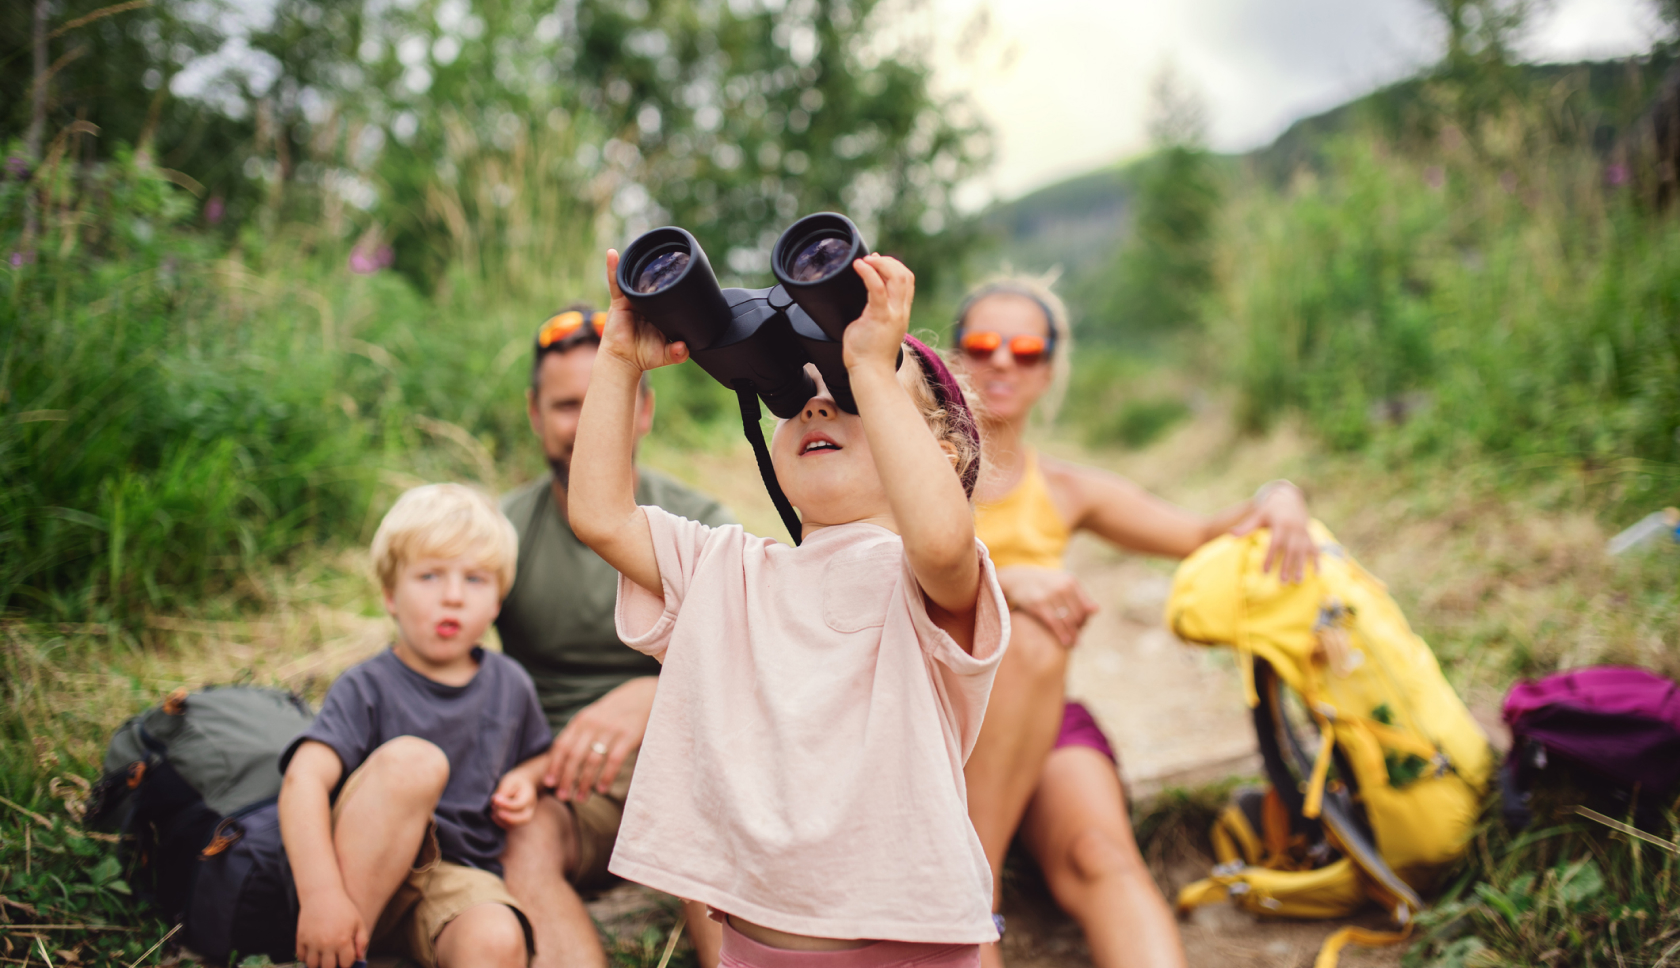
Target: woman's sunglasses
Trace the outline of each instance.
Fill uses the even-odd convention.
[[[1044,338],[1028,334],[1017,335],[1006,340],[1000,333],[988,331],[965,331],[958,342],[961,348],[974,362],[983,362],[991,359],[998,348],[1007,345],[1018,366],[1034,366],[1047,357],[1049,346]]]
[[[554,315],[543,324],[537,336],[538,350],[563,349],[585,339],[599,339],[605,328],[607,317],[606,312],[596,311],[587,316],[588,328],[585,327],[586,318],[583,312],[572,310]]]

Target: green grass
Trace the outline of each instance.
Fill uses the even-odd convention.
[[[1468,852],[1448,890],[1419,920],[1420,937],[1407,954],[1407,968],[1498,968],[1539,965],[1618,968],[1669,963],[1680,953],[1680,828],[1671,809],[1652,835],[1654,843],[1627,835],[1573,810],[1586,791],[1574,790],[1572,795],[1538,794],[1543,802],[1527,830],[1511,831],[1499,817],[1497,796],[1490,798]]]

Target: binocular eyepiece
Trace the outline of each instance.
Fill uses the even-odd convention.
[[[726,387],[756,393],[777,417],[793,417],[816,392],[803,364],[814,363],[839,407],[850,413],[857,412],[841,354],[844,329],[862,314],[868,299],[867,289],[851,264],[869,251],[856,226],[842,214],[818,213],[799,220],[779,237],[771,251],[771,269],[779,285],[762,290],[721,289],[703,250],[690,232],[675,226],[653,229],[629,244],[618,266],[618,285],[638,313],[673,341],[685,341],[695,362]]]

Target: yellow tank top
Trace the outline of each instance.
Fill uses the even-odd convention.
[[[1071,535],[1052,500],[1035,452],[1029,450],[1022,480],[999,502],[976,506],[975,523],[977,535],[986,546],[996,567],[1023,565],[1054,569],[1062,569],[1062,556]]]

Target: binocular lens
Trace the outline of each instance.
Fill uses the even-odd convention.
[[[849,264],[853,248],[851,240],[830,236],[811,240],[797,253],[788,272],[790,279],[799,282],[815,282],[830,276]]]
[[[658,292],[675,282],[687,268],[690,263],[690,254],[685,251],[677,250],[666,252],[655,257],[642,267],[636,277],[633,287],[637,293],[646,294]]]

